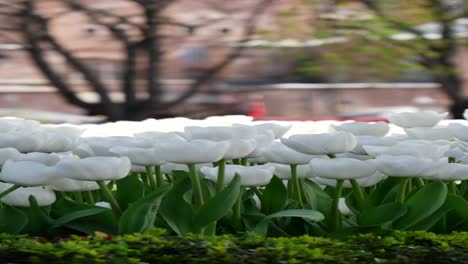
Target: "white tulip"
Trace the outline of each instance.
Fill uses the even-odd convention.
[[[79,143],[71,152],[81,158],[84,158],[98,156],[93,150],[87,143]],[[114,154],[111,154],[107,156],[111,156]]]
[[[372,159],[372,157],[368,155],[365,155],[357,154],[350,152],[346,152],[348,153],[340,153],[335,155],[336,158],[348,158],[360,160],[368,160]]]
[[[265,156],[261,155],[257,156],[250,158],[247,159],[249,163],[264,164],[269,162],[269,161]]]
[[[398,138],[394,137],[385,137],[365,136],[358,136],[356,137],[357,141],[357,143],[356,147],[350,152],[362,155],[367,155],[367,153],[364,149],[363,146],[365,145],[380,146],[391,146],[396,144],[400,141]]]
[[[186,164],[167,163],[162,165],[161,166],[161,172],[165,174],[170,174],[174,171],[184,171],[189,172],[189,170]],[[200,164],[196,164],[197,171],[200,172],[200,169],[203,167],[213,167],[213,164],[211,163],[202,163]]]
[[[375,165],[367,161],[364,161],[346,158],[336,158],[334,159],[315,159],[311,160],[309,164],[311,168],[312,173],[318,177],[330,179],[342,180],[363,178],[368,177],[374,174],[377,170]]]
[[[357,136],[363,136],[361,135],[372,136],[381,137],[388,133],[389,129],[389,125],[384,122],[377,122],[373,123],[367,122],[358,122],[352,121],[354,122],[346,122],[339,125],[330,125],[336,131],[345,131]]]
[[[17,159],[15,158],[21,155],[21,154],[17,149],[13,148],[3,148],[1,149],[0,150],[0,167],[8,160],[13,159]]]
[[[375,160],[375,163],[379,171],[389,176],[398,177],[423,177],[430,174],[433,169],[434,169],[435,163],[434,159],[423,157],[402,155],[402,156],[379,155]]]
[[[242,124],[246,124],[252,121],[254,117],[242,115],[226,115],[224,116],[213,116],[207,117],[203,120],[207,122],[207,123],[211,123],[217,125],[225,125]]]
[[[228,165],[226,165],[225,170],[225,185],[229,184],[233,179],[236,174],[240,175],[241,185],[250,187],[255,186],[263,186],[268,184],[273,176],[275,169],[274,167],[268,165],[254,166]],[[208,168],[210,167],[202,167],[201,172],[209,179],[216,182],[218,173],[218,167]]]
[[[62,177],[55,179],[51,185],[48,185],[49,188],[53,190],[65,192],[72,192],[89,191],[96,190],[100,189],[98,184],[96,182],[92,181],[83,181],[75,180],[63,177]]]
[[[434,180],[455,181],[461,181],[468,180],[468,165],[464,164],[453,163],[449,163],[446,161],[439,161],[434,167],[434,169],[430,171],[428,175],[425,176],[426,179]]]
[[[117,146],[118,147],[113,147],[109,149],[110,152],[116,154],[120,156],[128,157],[132,163],[132,164],[146,166],[153,166],[160,165],[165,163],[165,161],[161,159],[158,155],[158,151],[154,148],[144,148]]]
[[[356,146],[357,142],[356,137],[349,132],[339,132],[320,134],[314,134],[294,135],[288,138],[289,139],[283,138],[281,140],[282,143],[296,151],[307,154],[317,155],[321,155],[341,153],[350,151]]]
[[[268,130],[273,132],[275,139],[278,139],[285,135],[291,127],[291,125],[287,123],[283,122],[252,122],[253,126],[257,131],[259,133],[261,133]]]
[[[273,163],[268,163],[264,165],[274,166],[275,170],[275,175],[279,178],[283,180],[288,180],[292,178],[291,173],[291,168],[289,165]],[[315,176],[312,173],[309,165],[298,165],[296,171],[297,169],[297,174],[298,178],[311,178]]]
[[[84,126],[75,125],[71,124],[61,124],[57,125],[53,124],[47,124],[45,125],[40,125],[40,129],[42,130],[55,132],[59,134],[61,134],[72,139],[80,137],[85,131],[86,130]]]
[[[261,132],[256,135],[253,139],[256,143],[256,147],[254,151],[247,156],[250,158],[261,156],[266,147],[268,147],[275,139],[273,132],[269,130],[263,132]]]
[[[137,165],[132,164],[131,167],[131,172],[136,173],[146,173],[147,171],[146,172],[146,168],[145,166]]]
[[[407,155],[419,157],[424,157],[431,158],[436,160],[440,159],[450,148],[450,145],[443,142],[439,144],[435,142],[421,141],[403,141],[391,146],[362,146],[370,156],[374,158],[380,155],[392,155],[396,156]]]
[[[205,140],[194,140],[185,142],[181,141],[176,141],[164,143],[161,144],[156,147],[157,155],[167,162],[183,164],[193,164],[215,162],[221,160],[228,149],[230,145],[226,142],[217,142]]]
[[[405,112],[392,114],[388,118],[390,122],[398,126],[406,128],[419,127],[432,127],[436,125],[443,119],[447,117],[448,113],[444,113],[440,114],[436,112],[432,111],[422,111],[420,112]]]
[[[21,119],[22,118],[3,117],[1,118],[0,119],[0,133],[16,132],[21,131],[30,131],[34,130],[39,127],[40,123],[38,121]]]
[[[376,185],[378,183],[383,180],[387,178],[387,176],[378,171],[376,171],[373,175],[366,177],[355,179],[360,187],[368,187]],[[320,185],[334,187],[336,187],[337,182],[336,180],[318,177],[316,177],[312,178],[312,182],[313,181]],[[344,181],[343,186],[343,188],[352,188],[352,184],[348,181]]]
[[[243,158],[247,156],[252,153],[255,149],[257,143],[253,140],[248,140],[235,138],[226,141],[229,145],[229,146],[225,153],[223,157],[224,160],[229,160]]]
[[[137,138],[142,138],[149,141],[150,142],[154,145],[156,145],[162,142],[178,140],[181,141],[187,141],[184,137],[175,132],[169,132],[149,131],[145,131],[147,132],[143,132],[135,134],[136,139]]]
[[[53,166],[57,164],[60,161],[61,157],[60,155],[54,153],[48,154],[49,153],[34,152],[33,152],[25,154],[21,154],[12,159],[12,160],[19,161],[29,161],[41,163],[47,166]]]
[[[95,206],[106,208],[111,209],[111,205],[107,202],[102,201],[100,202],[95,203]]]
[[[20,131],[22,132],[12,132],[8,133],[0,134],[0,148],[14,148],[23,153],[33,152],[37,151],[40,147],[42,143],[42,139],[41,135],[37,133],[32,133],[26,132]]]
[[[352,215],[352,213],[348,206],[347,205],[345,201],[345,198],[339,198],[339,203],[338,205],[340,213],[347,216]]]
[[[56,165],[57,173],[61,176],[76,180],[87,181],[110,180],[116,180],[126,177],[130,171],[131,163],[127,157],[88,157],[90,158],[78,159],[71,158],[62,160]]]
[[[41,142],[36,149],[37,152],[45,152],[49,153],[56,152],[63,152],[68,151],[72,149],[77,145],[78,141],[69,137],[68,137],[56,132],[38,132],[38,136]]]
[[[29,197],[32,196],[35,198],[39,206],[43,207],[44,206],[48,206],[52,204],[56,201],[56,196],[54,191],[46,187],[41,186],[37,187],[33,187],[21,188],[17,189],[10,193],[0,199],[0,201],[10,206],[25,207],[30,207]],[[7,183],[0,183],[0,193],[8,189],[14,185]]]
[[[197,127],[193,126],[184,128],[185,137],[190,140],[198,139],[216,141],[221,141],[233,139],[252,139],[256,134],[256,130],[250,126],[242,125],[233,126],[207,127]]]
[[[448,125],[448,127],[451,131],[451,132],[454,137],[459,139],[463,141],[468,141],[468,126],[460,124],[454,123],[452,123]]]
[[[292,164],[296,165],[303,164],[309,164],[310,160],[318,157],[315,155],[310,155],[301,153],[296,151],[292,149],[280,142],[276,141],[264,149],[263,156],[270,162],[282,164]]]
[[[25,186],[32,186],[47,185],[52,183],[57,177],[55,167],[48,166],[38,162],[30,161],[19,161],[8,160],[4,164],[0,173],[0,180],[9,183]]]
[[[427,140],[449,140],[447,141],[453,140],[454,136],[452,133],[452,129],[448,127],[416,127],[414,128],[406,128],[405,131],[409,137],[409,138]]]

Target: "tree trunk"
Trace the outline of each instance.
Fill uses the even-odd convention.
[[[463,114],[464,110],[468,108],[468,99],[464,97],[463,92],[463,83],[459,77],[457,73],[447,73],[443,76],[439,76],[438,80],[440,84],[443,91],[452,99],[452,103],[449,109],[451,114],[454,119],[463,119]]]
[[[460,100],[452,103],[452,104],[450,107],[450,112],[454,119],[464,119],[463,112],[464,114],[465,109],[468,109],[468,100]]]

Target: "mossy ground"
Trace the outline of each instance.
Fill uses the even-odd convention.
[[[2,263],[82,263],[221,263],[225,264],[232,263],[468,263],[468,233],[464,232],[441,235],[425,232],[393,232],[385,235],[369,234],[349,236],[343,239],[334,239],[305,236],[286,238],[264,238],[249,235],[243,236],[223,236],[203,238],[198,236],[181,237],[167,236],[163,230],[156,229],[148,233],[112,237],[106,236],[80,237],[76,236],[66,239],[49,240],[24,236],[0,235],[0,258]]]

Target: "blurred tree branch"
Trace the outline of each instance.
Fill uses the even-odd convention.
[[[358,30],[359,34],[348,31],[349,38],[373,38],[393,44],[393,49],[405,50],[416,55],[416,62],[427,70],[440,85],[442,90],[452,101],[451,112],[454,117],[461,118],[464,109],[468,107],[468,99],[463,94],[463,82],[454,60],[455,53],[460,42],[454,31],[456,19],[463,17],[467,14],[467,7],[464,1],[426,0],[404,1],[364,0],[357,0],[374,15],[370,22],[357,23],[351,19],[340,21],[335,29]],[[436,36],[440,35],[440,39],[430,36],[414,22],[418,18],[414,17],[414,13],[419,14],[424,12],[427,17],[421,20],[436,24],[440,29]],[[405,40],[393,38],[398,34],[408,33],[410,38]],[[411,13],[408,9],[420,11]],[[368,45],[373,45],[371,40]],[[389,62],[381,62],[385,64]]]
[[[195,94],[204,86],[212,80],[234,60],[239,57],[244,48],[241,43],[248,41],[255,32],[256,25],[258,18],[273,0],[262,0],[253,8],[250,17],[245,21],[244,32],[241,39],[221,61],[207,70],[193,82],[187,90],[171,101],[162,100],[164,93],[160,85],[163,40],[166,36],[162,34],[161,27],[168,25],[187,29],[187,34],[193,34],[197,28],[209,25],[213,20],[192,25],[177,21],[165,15],[163,10],[177,1],[171,0],[127,0],[138,5],[141,10],[141,14],[123,15],[106,9],[93,7],[76,0],[66,0],[62,1],[69,10],[61,11],[60,15],[70,11],[79,12],[83,14],[93,23],[107,29],[111,34],[113,39],[118,41],[122,46],[125,59],[123,63],[123,78],[120,89],[126,95],[123,103],[114,102],[110,95],[111,90],[90,67],[63,44],[54,36],[49,27],[50,21],[55,16],[44,16],[36,6],[40,2],[36,0],[19,0],[13,4],[9,1],[0,0],[1,15],[7,19],[15,18],[15,22],[11,22],[0,28],[0,33],[6,31],[1,28],[8,29],[21,37],[21,43],[34,61],[37,67],[44,75],[59,91],[69,103],[86,109],[92,114],[105,114],[112,120],[125,119],[140,119],[157,116],[159,112],[164,112],[184,102]],[[75,87],[63,77],[61,72],[57,70],[48,58],[50,51],[60,56],[71,69],[80,74],[99,97],[98,102],[92,103],[85,101],[78,96]],[[137,98],[136,94],[137,64],[137,57],[144,53],[147,61],[145,81],[148,98]],[[143,22],[135,22],[135,16],[141,16]]]

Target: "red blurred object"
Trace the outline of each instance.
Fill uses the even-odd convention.
[[[255,119],[264,117],[266,113],[266,107],[263,101],[259,100],[258,101],[254,101],[250,102],[249,108],[248,115],[254,117]]]
[[[263,121],[273,120],[282,121],[319,121],[328,120],[345,121],[352,120],[362,122],[379,122],[377,121],[389,122],[387,118],[381,117],[362,117],[350,118],[334,117],[312,118],[299,118],[285,117],[263,116],[255,116],[254,120]]]

